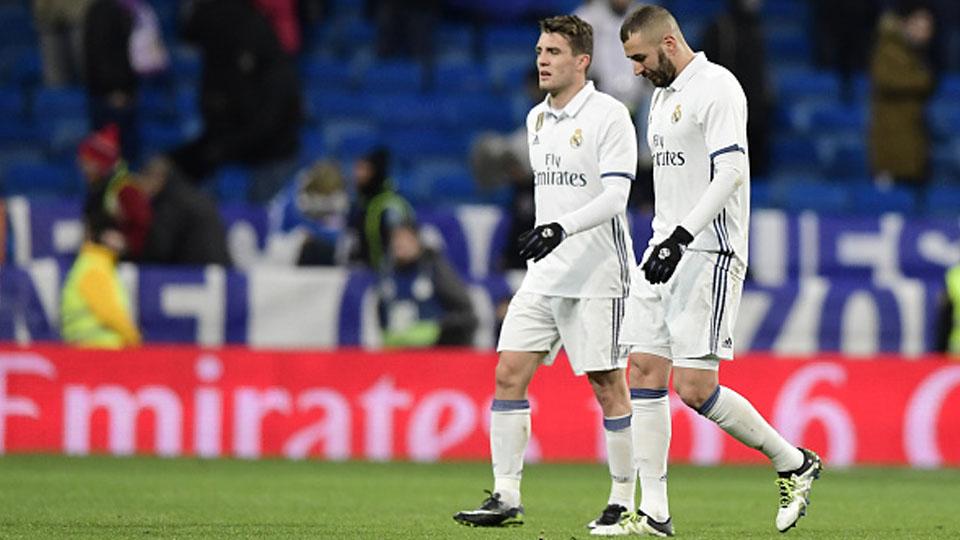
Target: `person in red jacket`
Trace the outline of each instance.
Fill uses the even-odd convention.
[[[120,136],[118,127],[114,124],[109,124],[100,130],[89,134],[78,146],[78,163],[87,184],[87,194],[84,207],[84,217],[89,220],[97,216],[107,216],[117,222],[124,236],[127,248],[126,255],[130,260],[137,260],[143,250],[152,219],[152,211],[149,199],[133,180],[127,166],[120,153]]]

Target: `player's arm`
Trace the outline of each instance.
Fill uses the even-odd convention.
[[[651,283],[664,283],[671,277],[687,245],[691,243],[699,232],[718,216],[729,199],[746,180],[747,161],[745,144],[741,141],[745,137],[746,107],[742,92],[722,89],[706,103],[700,114],[700,124],[703,128],[706,145],[711,151],[711,182],[691,211],[684,217],[668,238],[656,246],[642,267],[646,277]]]
[[[611,112],[599,146],[599,168],[603,191],[584,206],[561,217],[555,222],[539,226],[520,236],[521,256],[539,261],[559,245],[565,237],[588,230],[605,223],[625,210],[636,168],[637,153],[636,130],[625,107],[620,107]]]

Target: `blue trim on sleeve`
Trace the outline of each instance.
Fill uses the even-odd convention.
[[[603,426],[608,431],[620,431],[629,428],[631,425],[632,414],[628,414],[621,417],[608,418],[604,416],[603,421]]]
[[[631,181],[635,181],[635,175],[631,173],[623,172],[608,172],[600,174],[600,178],[613,177],[622,177],[626,178]]]
[[[630,388],[630,399],[658,399],[667,396],[668,392],[666,388],[655,389],[641,388]]]
[[[491,410],[495,412],[503,412],[512,411],[529,410],[530,405],[528,400],[504,400],[494,399],[491,406]]]
[[[716,157],[722,154],[727,153],[734,152],[738,151],[745,154],[745,149],[736,144],[732,144],[732,145],[722,148],[711,153],[709,157],[710,157],[711,161]]]

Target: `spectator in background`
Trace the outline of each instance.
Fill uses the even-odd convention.
[[[84,18],[92,0],[32,0],[36,28],[39,35],[39,43],[43,66],[43,81],[47,87],[59,87],[80,84],[83,78],[83,62],[84,48],[83,44]]]
[[[349,202],[338,164],[325,160],[319,160],[307,168],[298,172],[293,182],[273,199],[269,208],[269,214],[271,235],[291,235],[296,237],[293,258],[299,266],[334,265],[341,261],[338,246],[343,245],[342,239]]]
[[[138,180],[141,187],[150,198],[154,216],[141,259],[144,263],[168,265],[198,265],[215,264],[229,267],[231,263],[227,247],[225,228],[216,205],[207,195],[175,174],[171,162],[163,157],[154,157],[147,165]]]
[[[403,197],[396,193],[388,178],[390,156],[387,148],[378,148],[355,162],[354,169],[356,200],[348,214],[348,229],[355,240],[350,250],[350,261],[362,263],[374,271],[382,271],[385,266],[392,229],[400,224],[414,219],[413,209]]]
[[[136,261],[142,254],[152,219],[152,210],[148,198],[132,180],[125,161],[120,156],[119,130],[115,124],[110,124],[87,136],[79,145],[77,158],[79,167],[87,185],[87,193],[84,206],[84,218],[90,222],[102,215],[114,221],[125,238],[125,255]]]
[[[880,3],[875,0],[812,0],[813,23],[809,26],[812,32],[810,38],[813,44],[816,62],[819,67],[836,70],[842,78],[844,100],[851,103],[856,97],[853,92],[852,77],[866,68],[871,44],[873,43]]]
[[[478,323],[468,292],[468,288],[449,263],[442,255],[423,246],[414,224],[407,222],[392,228],[388,269],[381,279],[379,309],[383,335],[383,344],[387,347],[428,347],[437,345],[460,346],[471,346]]]
[[[61,333],[63,340],[69,344],[81,347],[117,349],[141,345],[141,335],[132,318],[128,294],[117,272],[117,259],[124,249],[124,236],[116,228],[116,223],[103,213],[86,218],[86,239],[64,282],[61,298]]]
[[[250,199],[255,202],[266,202],[278,192],[296,170],[302,114],[299,80],[292,59],[284,52],[270,23],[249,0],[193,0],[184,5],[183,38],[199,47],[203,58],[200,109],[204,127],[200,137],[173,151],[171,157],[178,167],[195,183],[206,179],[225,163],[239,162],[253,167]]]
[[[960,263],[946,270],[945,279],[945,289],[941,296],[939,314],[936,330],[936,342],[935,351],[960,356]]]
[[[270,22],[284,52],[291,56],[296,56],[301,48],[301,34],[298,8],[296,0],[255,0],[255,5]]]
[[[768,173],[769,139],[769,118],[772,111],[766,60],[764,33],[760,16],[763,0],[729,0],[729,9],[710,23],[706,29],[702,41],[702,49],[709,59],[729,69],[740,81],[747,99],[748,109],[748,135],[751,175],[764,176]]]
[[[138,165],[140,157],[140,139],[137,113],[139,78],[165,70],[168,62],[167,52],[163,44],[157,19],[150,5],[143,0],[94,0],[87,12],[84,25],[84,62],[90,105],[91,128],[96,130],[112,123],[119,127],[122,156],[130,163]]]
[[[882,184],[891,180],[919,188],[923,187],[927,180],[929,144],[924,115],[926,105],[934,88],[934,76],[928,63],[927,49],[934,32],[932,14],[924,7],[908,7],[883,14],[879,22],[878,35],[871,61],[872,86],[870,140],[872,170]]]
[[[647,116],[654,87],[645,78],[632,75],[632,62],[624,56],[620,35],[620,28],[627,14],[641,4],[633,0],[590,0],[575,10],[574,14],[592,25],[594,32],[594,50],[588,75],[595,82],[598,89],[615,97],[628,107],[637,129],[638,147],[638,167],[628,203],[631,208],[642,208],[652,211],[653,195],[652,161],[650,149],[647,144]],[[647,1],[646,4],[659,4],[659,1]]]
[[[470,162],[473,175],[482,189],[490,189],[505,184],[511,187],[511,198],[509,211],[510,221],[510,229],[507,235],[507,242],[502,252],[496,255],[498,259],[496,265],[501,271],[511,269],[527,269],[526,260],[520,257],[518,239],[521,234],[533,228],[535,217],[533,192],[530,188],[532,184],[532,170],[529,158],[526,126],[521,126],[509,134],[485,133],[475,138],[470,151]],[[538,71],[534,68],[527,73],[524,84],[527,100],[527,107],[531,108],[545,98],[545,92],[540,89]]]

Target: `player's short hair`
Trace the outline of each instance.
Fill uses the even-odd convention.
[[[570,44],[572,51],[574,55],[586,54],[592,57],[593,53],[593,30],[591,25],[587,22],[575,15],[561,15],[539,20],[539,28],[542,33],[558,33],[564,36]]]
[[[649,33],[650,37],[654,37],[653,41],[657,42],[664,36],[674,29],[679,29],[676,20],[668,10],[660,6],[654,5],[643,5],[628,15],[622,24],[620,30],[620,36],[621,42],[626,42],[632,33],[640,32]]]

